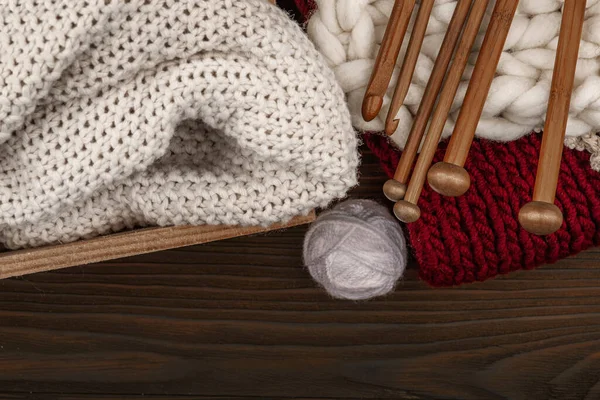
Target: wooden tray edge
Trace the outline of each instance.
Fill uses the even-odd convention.
[[[32,249],[12,251],[0,254],[0,279],[88,264],[126,257],[232,238],[277,230],[311,223],[316,219],[315,211],[306,216],[297,217],[285,224],[278,224],[268,227],[210,226],[188,226],[142,229],[59,245],[55,245]]]

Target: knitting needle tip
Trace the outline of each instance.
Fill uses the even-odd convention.
[[[362,107],[362,114],[365,121],[371,121],[376,118],[380,111],[382,107],[383,103],[383,97],[376,95],[368,95],[370,96],[365,96]]]
[[[411,203],[407,201],[401,200],[396,203],[394,207],[394,216],[402,222],[407,223],[411,223],[415,222],[419,219],[421,215],[420,208],[415,204]]]
[[[394,179],[389,179],[384,185],[383,190],[385,197],[391,201],[396,202],[403,199],[406,193],[407,185]]]
[[[549,235],[559,230],[563,222],[563,215],[558,207],[554,204],[541,201],[532,201],[523,206],[519,213],[518,219],[522,227],[529,232],[536,235]]]
[[[470,177],[467,171],[461,166],[445,162],[439,162],[430,168],[427,175],[428,183],[434,190],[442,195],[452,197],[457,197],[466,193],[470,186]]]
[[[388,136],[389,136],[393,135],[397,129],[399,124],[399,120],[397,119],[389,119],[386,121],[385,132]]]

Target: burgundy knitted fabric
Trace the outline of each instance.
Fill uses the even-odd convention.
[[[302,24],[306,21],[309,15],[316,7],[315,0],[277,0],[277,5],[281,8],[285,10],[298,22]]]
[[[472,186],[464,196],[453,198],[441,196],[426,185],[419,203],[423,215],[418,222],[407,225],[410,241],[419,266],[421,278],[433,286],[449,286],[483,280],[520,269],[531,269],[542,264],[551,263],[600,243],[600,174],[590,169],[589,153],[565,149],[557,194],[557,204],[564,214],[565,220],[561,229],[555,234],[543,237],[530,234],[520,227],[517,219],[520,208],[531,199],[542,135],[533,134],[517,141],[508,143],[499,143],[483,140],[475,140],[465,167],[471,175]],[[373,134],[366,134],[365,143],[379,157],[383,168],[390,178],[393,174],[401,153],[389,143],[387,138]],[[442,160],[447,145],[442,143],[436,154],[435,162]]]
[[[304,16],[306,19],[308,15],[309,15],[311,11],[315,9],[316,5],[315,0],[295,0],[296,5]]]

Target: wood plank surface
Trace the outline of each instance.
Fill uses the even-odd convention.
[[[600,251],[596,249],[550,266],[456,289],[433,290],[417,280],[415,268],[411,268],[392,296],[368,302],[334,301],[316,286],[302,265],[301,245],[306,226],[288,230],[229,240],[0,281],[0,399],[26,399],[101,400],[112,399],[392,399],[600,399]],[[379,199],[384,177],[373,156],[367,153],[363,160],[361,184],[352,195]]]

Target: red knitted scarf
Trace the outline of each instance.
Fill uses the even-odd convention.
[[[600,174],[590,169],[589,153],[565,149],[557,194],[556,203],[564,214],[565,222],[557,233],[544,237],[533,235],[521,228],[518,222],[518,213],[521,207],[531,199],[541,141],[541,134],[533,134],[514,142],[500,143],[484,140],[475,140],[465,167],[472,177],[472,186],[464,196],[453,198],[441,196],[426,185],[419,203],[423,215],[418,222],[407,225],[411,245],[420,268],[420,277],[433,286],[448,286],[483,280],[520,269],[530,269],[545,263],[551,263],[600,243]],[[364,141],[378,157],[387,176],[392,177],[401,153],[391,145],[387,138],[373,134],[367,134]],[[438,150],[434,162],[442,161],[446,146],[445,142]]]

